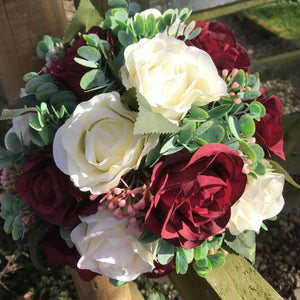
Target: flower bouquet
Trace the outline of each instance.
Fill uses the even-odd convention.
[[[180,274],[185,274],[190,264],[199,276],[205,277],[209,270],[224,265],[227,252],[224,248],[229,247],[253,262],[255,253],[255,236],[264,226],[263,219],[275,219],[284,204],[282,194],[286,171],[268,158],[275,156],[285,159],[283,150],[282,107],[279,97],[266,97],[260,86],[259,73],[249,73],[250,61],[248,53],[237,41],[232,31],[221,23],[198,21],[188,22],[191,11],[185,8],[180,11],[169,9],[162,14],[156,9],[141,11],[138,4],[121,0],[109,1],[109,8],[104,17],[97,1],[82,0],[76,13],[66,30],[64,40],[45,35],[37,46],[37,55],[46,62],[41,71],[28,73],[23,77],[26,83],[19,99],[2,112],[1,119],[12,119],[13,125],[5,137],[5,147],[0,147],[1,183],[1,208],[0,217],[4,219],[4,231],[11,234],[13,239],[28,244],[33,258],[40,249],[50,261],[74,268],[83,280],[89,280],[99,274],[108,276],[112,284],[119,287],[143,274],[152,278],[164,276],[174,270]]]

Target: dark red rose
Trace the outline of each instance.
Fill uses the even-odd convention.
[[[201,33],[195,38],[189,41],[187,39],[186,44],[189,46],[194,46],[207,52],[212,58],[218,70],[220,75],[221,75],[223,69],[228,69],[230,73],[234,68],[241,69],[247,72],[251,64],[250,59],[248,53],[236,40],[234,33],[226,26],[218,22],[214,22],[196,21],[196,25],[195,28],[201,27],[202,29]]]
[[[58,78],[70,88],[74,92],[75,92],[80,99],[80,101],[84,101],[88,100],[98,93],[98,91],[90,92],[85,92],[80,86],[80,81],[83,75],[92,69],[83,66],[74,61],[74,57],[80,57],[77,53],[78,48],[86,45],[86,42],[82,36],[76,44],[68,49],[64,57],[52,63],[50,73]],[[94,26],[86,34],[92,33],[97,34],[100,38],[109,42],[112,48],[114,44],[113,40],[110,35],[111,31],[110,29],[103,30],[102,28]]]
[[[201,147],[193,154],[184,151],[168,156],[154,167],[151,182],[150,190],[153,196],[150,207],[146,215],[145,222],[146,228],[155,234],[164,238],[176,246],[188,249],[196,247],[202,243],[205,239],[220,232],[227,224],[230,217],[231,207],[241,196],[244,191],[247,179],[246,175],[242,173],[244,162],[230,147],[222,144],[208,144]]]
[[[89,281],[93,279],[97,274],[89,270],[85,270],[77,268],[77,263],[81,256],[76,249],[76,247],[71,248],[67,246],[65,241],[61,238],[59,233],[58,228],[53,228],[47,232],[45,236],[41,245],[44,253],[48,259],[52,262],[56,264],[63,265],[67,265],[76,270],[78,274],[82,280]]]
[[[146,276],[149,278],[160,278],[165,276],[175,270],[175,256],[171,261],[171,262],[166,265],[162,265],[156,261],[154,261],[154,265],[155,267],[152,271],[151,273],[145,273],[145,277]]]
[[[17,179],[15,184],[16,192],[25,202],[29,204],[38,216],[51,224],[67,227],[74,225],[76,223],[78,215],[88,215],[93,214],[97,211],[98,203],[89,199],[90,194],[82,192],[72,184],[68,176],[61,172],[56,166],[50,149],[45,149],[33,155],[27,163],[22,166],[22,173]]]
[[[254,136],[256,139],[256,143],[260,145],[264,150],[267,156],[272,157],[270,156],[276,155],[284,160],[285,160],[285,156],[283,150],[283,130],[281,122],[281,118],[283,113],[282,103],[278,97],[273,95],[266,100],[263,89],[261,89],[261,96],[255,100],[263,104],[266,109],[266,115],[259,121],[255,121],[256,127],[256,132]]]

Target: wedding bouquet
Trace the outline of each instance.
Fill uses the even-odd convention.
[[[0,148],[1,182],[1,208],[0,217],[4,219],[4,231],[12,234],[12,238],[28,244],[34,259],[41,250],[53,263],[68,265],[77,270],[82,279],[89,280],[98,274],[108,275],[114,285],[119,286],[144,274],[150,277],[161,277],[176,269],[177,273],[186,274],[190,263],[198,275],[204,278],[209,270],[224,265],[227,252],[223,247],[229,247],[253,262],[255,254],[255,235],[265,226],[263,220],[275,218],[285,204],[282,195],[285,176],[283,168],[268,158],[275,156],[285,159],[283,150],[282,107],[279,97],[266,97],[260,86],[259,73],[249,73],[250,61],[248,53],[237,41],[232,31],[221,23],[200,21],[188,23],[191,11],[185,8],[180,11],[169,9],[162,14],[157,9],[149,9],[141,12],[138,4],[121,0],[109,0],[110,8],[102,19],[98,1],[82,0],[74,17],[66,30],[64,40],[45,36],[37,45],[37,55],[46,62],[40,73],[31,72],[24,76],[25,86],[19,99],[2,112],[1,119],[12,119],[12,127],[5,136],[5,147]]]

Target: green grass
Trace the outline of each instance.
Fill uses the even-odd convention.
[[[248,15],[256,19],[260,25],[262,25],[269,30],[277,33],[280,37],[288,39],[293,41],[300,45],[300,1],[279,1],[274,3],[268,4],[258,7],[253,8],[248,11]]]

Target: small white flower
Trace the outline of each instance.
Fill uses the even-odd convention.
[[[193,104],[194,105],[202,106],[219,99],[221,95],[227,94],[227,88],[226,84],[218,74],[218,72],[210,56],[204,51],[195,47],[188,46],[182,41],[163,34],[157,34],[153,39],[141,39],[138,43],[130,45],[124,50],[125,64],[121,69],[122,84],[128,89],[134,87],[145,97],[154,111],[160,113],[166,118],[175,123],[181,120]]]
[[[237,235],[246,230],[251,230],[258,231],[262,224],[263,220],[271,218],[277,215],[282,209],[284,205],[284,200],[282,195],[284,183],[284,176],[285,175],[273,172],[272,167],[269,162],[265,160],[264,162],[267,168],[267,172],[266,174],[255,179],[251,177],[248,177],[248,182],[245,190],[242,196],[231,208],[231,217],[229,222],[230,226],[229,229],[232,235]]]
[[[141,160],[158,141],[157,135],[133,135],[134,125],[136,116],[135,112],[129,110],[120,100],[118,93],[112,91],[112,93],[97,95],[90,100],[79,104],[76,108],[73,114],[57,132],[54,139],[53,148],[54,159],[56,164],[61,171],[70,176],[75,186],[79,187],[81,191],[89,191],[93,194],[101,194],[118,185],[121,177],[131,170],[138,168]]]
[[[154,269],[153,259],[154,260],[153,254],[154,248],[154,243],[144,244],[140,243],[135,236],[126,233],[126,227],[128,223],[128,219],[118,220],[112,216],[110,211],[106,210],[86,217],[80,217],[82,222],[71,232],[71,238],[81,256],[77,266],[81,269],[87,269],[97,273],[105,275],[111,278],[126,282],[133,280],[143,273],[150,272]]]

